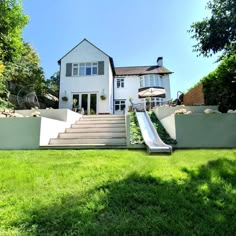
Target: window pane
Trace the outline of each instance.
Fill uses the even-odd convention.
[[[121,79],[121,87],[124,88],[124,79]]]
[[[154,86],[154,78],[152,74],[150,77],[150,86]]]
[[[119,110],[119,105],[115,105],[115,110]]]
[[[78,75],[78,67],[74,67],[73,70],[73,75]]]
[[[86,75],[91,75],[91,67],[87,67],[86,70]]]
[[[78,75],[78,64],[73,64],[73,75]]]
[[[121,110],[124,110],[125,109],[125,105],[121,105]]]
[[[97,70],[98,72],[97,67],[93,67],[92,73],[93,75],[97,75]]]
[[[84,74],[85,76],[85,67],[80,67],[79,71],[79,75],[83,76]]]
[[[155,86],[159,86],[158,83],[158,76],[155,76],[154,80],[154,84]]]
[[[140,79],[140,87],[144,87],[144,78],[142,76]]]
[[[150,86],[149,79],[149,77],[147,76],[145,76],[145,87],[146,87]]]
[[[120,79],[117,79],[117,88],[120,88]]]

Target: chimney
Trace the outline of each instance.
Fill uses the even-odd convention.
[[[163,66],[163,57],[158,57],[157,60],[157,65],[161,67]]]

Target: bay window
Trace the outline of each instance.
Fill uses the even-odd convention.
[[[163,80],[160,75],[152,74],[148,75],[145,75],[140,77],[140,85],[141,89],[143,87],[163,87]]]

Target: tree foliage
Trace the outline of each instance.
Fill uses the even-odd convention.
[[[191,25],[191,29],[189,31],[193,34],[192,37],[197,40],[197,44],[194,47],[194,51],[198,52],[200,56],[201,55],[206,56],[210,56],[218,52],[223,52],[223,55],[231,55],[236,53],[236,0],[210,0],[207,5],[207,7],[211,12],[211,16],[201,21],[196,22]]]
[[[19,89],[23,87],[32,85],[37,94],[39,95],[43,94],[46,86],[45,81],[43,70],[40,66],[40,59],[38,55],[34,50],[29,44],[25,43],[22,37],[22,32],[24,27],[28,21],[28,17],[24,14],[21,0],[0,0],[0,106],[5,106],[9,105],[8,101],[9,93],[8,89],[12,93],[16,94]]]
[[[54,93],[58,94],[59,92],[59,87],[60,77],[60,73],[58,70],[57,72],[53,74],[50,78],[51,79],[47,79],[46,82],[47,88],[48,88],[54,92]]]
[[[0,60],[3,61],[14,61],[15,58],[17,58],[21,55],[21,51],[23,47],[22,32],[22,31],[24,27],[27,23],[28,22],[28,18],[23,12],[23,10],[21,1],[13,0],[0,0],[0,51],[1,49]]]
[[[236,54],[235,54],[224,59],[220,64],[216,70],[210,73],[210,74],[203,78],[202,82],[203,84],[203,88],[205,103],[207,105],[219,105],[219,109],[221,112],[225,112],[229,109],[236,109]]]
[[[6,65],[5,75],[8,81],[10,81],[10,80],[19,86],[23,87],[25,86],[32,85],[38,94],[42,94],[44,91],[46,86],[45,83],[44,73],[42,68],[40,66],[40,59],[38,55],[30,45],[26,43],[24,43],[21,54],[21,56],[13,62],[8,62]],[[12,91],[11,92],[15,93],[18,91]]]

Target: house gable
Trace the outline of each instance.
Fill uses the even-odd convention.
[[[73,48],[67,53],[59,60],[58,59],[58,64],[61,65],[62,61],[66,61],[68,63],[72,63],[72,61],[68,61],[67,58],[69,57],[70,59],[68,60],[71,60],[71,58],[75,58],[73,62],[77,62],[77,58],[80,58],[83,62],[87,62],[94,61],[94,55],[97,54],[103,55],[103,56],[108,58],[112,70],[113,76],[115,75],[115,71],[114,64],[112,57],[111,57],[104,52],[86,39],[83,39],[82,41]],[[80,54],[88,55],[86,56],[88,57],[83,57],[82,59]],[[89,49],[88,53],[84,53],[84,51],[88,50]],[[100,64],[101,66],[101,61]],[[82,54],[81,52],[82,50]]]

